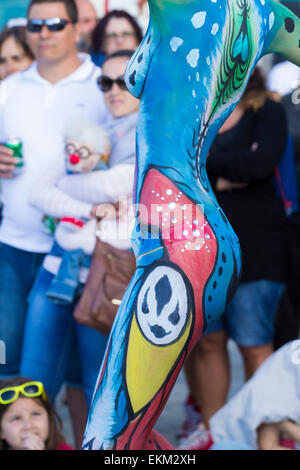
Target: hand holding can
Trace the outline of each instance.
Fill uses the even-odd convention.
[[[0,145],[0,178],[5,178],[5,179],[13,177],[13,173],[15,166],[16,162],[13,151],[9,148],[8,149],[4,143],[3,143],[1,144]]]
[[[15,160],[15,166],[13,170],[13,175],[16,176],[22,173],[23,172],[24,164],[24,160],[22,152],[22,142],[17,138],[11,138],[3,145],[9,149],[13,151],[13,156]]]

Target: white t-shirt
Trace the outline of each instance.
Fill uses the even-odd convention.
[[[53,238],[43,232],[42,219],[44,213],[29,204],[29,196],[33,183],[39,179],[49,167],[49,163],[63,153],[63,143],[62,132],[66,127],[68,120],[76,116],[95,121],[100,124],[104,123],[110,116],[105,106],[103,96],[97,86],[96,79],[101,74],[101,70],[93,64],[89,56],[85,54],[79,54],[82,64],[74,72],[64,79],[52,84],[39,75],[36,62],[25,71],[14,74],[4,81],[0,87],[0,141],[5,142],[10,138],[18,138],[22,141],[25,166],[22,174],[11,179],[2,179],[1,184],[1,197],[3,204],[3,217],[0,229],[0,241],[16,248],[31,252],[44,253],[50,250]]]

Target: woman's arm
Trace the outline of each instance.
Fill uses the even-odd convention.
[[[44,176],[37,181],[32,190],[29,201],[33,205],[49,216],[60,218],[64,217],[85,218],[89,218],[93,205],[82,201],[80,191],[76,187],[76,196],[71,196],[67,194],[58,187],[59,181],[65,174],[65,164],[63,159],[60,155],[60,158],[56,158],[55,164],[52,164]],[[70,175],[70,179],[74,177],[76,175]],[[72,185],[76,185],[75,180],[74,180]]]
[[[70,175],[64,176],[59,182],[58,188],[72,197],[76,197],[79,191],[80,195],[80,199],[86,203],[94,204],[112,202],[118,202],[120,196],[126,196],[132,192],[134,181],[134,164],[120,164],[104,171],[96,171],[84,174]]]
[[[269,100],[257,113],[255,126],[253,136],[253,142],[251,148],[247,149],[240,148],[233,145],[227,150],[223,150],[212,152],[207,161],[207,170],[215,176],[221,176],[233,182],[248,182],[265,178],[272,174],[283,153],[287,139],[287,126],[285,114],[283,107],[278,103]],[[256,143],[255,148],[253,144]]]

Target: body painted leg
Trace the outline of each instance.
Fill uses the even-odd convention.
[[[137,269],[123,300],[111,335],[105,361],[102,368],[88,422],[83,448],[96,449],[171,449],[170,444],[152,429],[165,405],[185,360],[202,332],[207,282],[216,270],[222,275],[217,261],[218,244],[216,236],[200,208],[193,203],[167,178],[156,170],[151,170],[146,178],[141,197],[140,205],[158,208],[155,232],[163,236],[155,241],[150,240],[150,246],[137,257]],[[139,224],[150,233],[152,228],[147,217],[150,211],[139,211]],[[173,209],[170,237],[167,236],[166,211]],[[154,204],[158,187],[164,199],[158,206]],[[192,218],[199,229],[194,231],[188,213],[188,205],[190,205]],[[223,297],[225,303],[231,278],[225,285]],[[189,228],[185,229],[179,219],[179,213],[187,214],[182,219]],[[177,199],[176,194],[180,195],[180,203],[173,205],[171,198]],[[142,237],[139,241],[144,249],[147,243]],[[228,270],[232,274],[232,265],[228,263]],[[200,250],[200,236],[204,243]]]

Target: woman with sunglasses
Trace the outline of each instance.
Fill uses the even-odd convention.
[[[106,59],[99,85],[104,92],[105,103],[113,117],[106,129],[110,139],[111,149],[108,169],[103,171],[95,171],[84,174],[66,174],[63,156],[59,156],[33,189],[30,200],[32,204],[43,212],[57,218],[68,217],[81,218],[83,207],[88,218],[95,217],[99,203],[117,203],[119,198],[132,192],[134,176],[135,150],[135,133],[139,101],[130,95],[125,86],[123,78],[127,62],[134,51],[121,51]],[[71,358],[75,337],[78,342],[84,389],[88,405],[90,405],[101,359],[105,351],[107,336],[102,335],[97,347],[87,341],[86,332],[88,328],[75,322],[71,315],[77,302],[67,305],[58,305],[48,299],[46,293],[54,276],[50,257],[46,256],[44,263],[31,293],[26,320],[20,374],[43,381],[53,402],[64,380],[68,364]]]
[[[2,80],[16,72],[24,70],[32,64],[34,57],[30,49],[26,39],[26,30],[25,26],[15,26],[10,28],[6,27],[0,34],[0,79]]]
[[[56,413],[48,398],[42,383],[23,377],[18,377],[10,380],[0,382],[0,450],[73,450],[70,446],[64,442],[61,432],[61,421],[59,417]]]
[[[113,10],[105,15],[98,23],[92,34],[92,59],[97,65],[101,66],[105,57],[114,53],[120,50],[135,50],[142,40],[143,34],[141,29],[134,17],[124,10]]]

